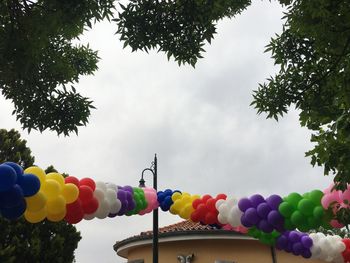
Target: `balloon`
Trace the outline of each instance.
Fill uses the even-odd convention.
[[[44,170],[39,167],[33,166],[31,167],[30,167],[24,170],[24,174],[32,174],[36,176],[37,176],[40,181],[41,188],[42,186],[43,188],[43,184],[45,183],[46,178],[46,174]]]
[[[283,199],[278,195],[273,195],[269,196],[266,200],[266,203],[272,208],[270,209],[277,210],[278,210],[279,206],[283,201]]]
[[[310,200],[306,199],[301,199],[303,200],[300,200],[297,207],[302,214],[309,216],[313,214],[313,210],[315,207],[314,203]]]
[[[16,184],[13,186],[8,190],[4,192],[0,192],[0,208],[9,208],[17,206],[24,201],[23,196],[23,192],[21,188],[21,187]]]
[[[257,207],[257,211],[258,215],[262,218],[267,218],[267,216],[271,210],[271,207],[266,203],[260,203]]]
[[[302,196],[298,193],[293,192],[295,193],[291,193],[287,196],[286,201],[290,204],[295,208],[297,208],[297,206],[299,202],[302,198]]]
[[[15,169],[8,165],[3,164],[1,165],[0,166],[0,192],[3,192],[8,190],[13,187],[16,182],[17,178],[17,175]]]
[[[84,178],[79,181],[79,186],[87,186],[91,188],[93,192],[95,190],[96,186],[95,182],[90,178]]]
[[[66,183],[62,188],[62,194],[65,199],[66,203],[68,204],[72,203],[77,200],[77,199],[79,195],[79,190],[77,186],[75,184],[71,183]]]
[[[70,176],[67,177],[63,180],[65,180],[65,184],[71,183],[77,186],[78,188],[79,186],[79,181],[76,177]]]
[[[25,211],[28,211],[32,213],[37,212],[41,210],[45,207],[47,200],[46,196],[41,192],[38,192],[38,193],[30,197],[25,198],[25,199],[27,206],[27,210]],[[45,214],[46,216],[46,213]]]
[[[44,220],[46,217],[47,216],[46,209],[44,206],[42,209],[34,212],[30,211],[27,209],[24,214],[25,219],[29,222],[32,223],[38,223]]]
[[[295,208],[293,208],[293,206],[287,202],[283,202],[279,205],[279,209],[278,209],[281,214],[285,217],[289,218],[292,214],[294,212]]]
[[[22,177],[22,179],[19,184],[23,191],[23,195],[26,197],[29,197],[34,195],[39,191],[40,187],[40,182],[39,178],[32,174],[24,174]]]
[[[246,219],[249,223],[254,225],[258,223],[259,219],[260,219],[257,212],[255,208],[249,208],[245,211],[244,215]]]
[[[26,209],[26,204],[24,200],[23,198],[18,205],[8,208],[4,208],[6,207],[0,209],[1,213],[2,216],[10,220],[16,219],[23,215]]]
[[[53,215],[57,215],[62,213],[66,210],[66,206],[65,199],[63,198],[64,197],[60,195],[53,199],[49,199],[46,206],[47,208],[47,213]]]
[[[243,198],[239,200],[238,205],[239,209],[243,212],[244,212],[249,208],[253,207],[253,204],[251,200],[247,198]]]
[[[21,166],[16,163],[12,162],[5,162],[2,164],[7,165],[11,167],[15,170],[17,176],[16,183],[19,184],[22,178],[23,174],[23,168]]]
[[[265,200],[261,195],[257,194],[254,195],[249,198],[255,208],[260,204],[265,202]]]
[[[65,183],[65,179],[64,178],[61,174],[56,172],[51,172],[53,173],[48,173],[46,176],[46,180],[48,179],[52,179],[58,182],[61,186],[62,187],[63,187]]]
[[[61,221],[65,218],[66,212],[65,210],[57,214],[53,214],[47,213],[47,219],[52,222],[57,222]]]
[[[56,181],[51,179],[48,179],[42,187],[41,191],[45,194],[49,201],[50,200],[55,198],[60,194],[61,188],[60,184]]]
[[[87,202],[93,198],[93,191],[89,186],[85,185],[81,185],[79,188],[79,200],[80,198],[82,202]]]
[[[88,214],[92,214],[93,213],[97,210],[99,205],[98,200],[94,197],[91,198],[91,199],[86,202],[83,202],[83,205],[82,205],[84,213]]]

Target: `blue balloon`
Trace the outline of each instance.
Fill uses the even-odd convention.
[[[17,177],[16,171],[10,166],[5,164],[1,164],[3,165],[0,165],[0,192],[3,192],[8,190],[16,183]]]
[[[166,196],[164,192],[161,191],[157,193],[157,199],[159,203],[163,202],[163,201]]]
[[[23,191],[23,195],[26,197],[29,197],[34,195],[39,191],[40,187],[40,181],[37,176],[36,176],[32,174],[24,174],[22,179],[20,183],[20,187],[21,187]]]
[[[0,208],[9,208],[14,207],[20,204],[22,200],[24,200],[23,192],[21,187],[19,185],[15,184],[10,190],[4,192],[0,192]]]
[[[19,165],[17,163],[11,162],[4,162],[6,163],[2,163],[9,166],[13,168],[16,172],[17,178],[16,182],[18,185],[23,177],[23,168]]]
[[[18,218],[21,216],[22,216],[26,209],[26,203],[24,199],[25,198],[23,198],[20,203],[13,207],[9,208],[2,208],[0,209],[2,216],[10,220],[13,220]]]

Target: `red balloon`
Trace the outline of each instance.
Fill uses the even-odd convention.
[[[70,176],[69,176],[65,178],[65,184],[69,183],[73,183],[74,184],[78,187],[79,187],[79,181],[76,177]]]
[[[85,185],[81,185],[79,188],[79,199],[84,203],[90,201],[93,197],[93,191],[89,186]]]
[[[79,222],[83,219],[84,215],[84,211],[83,210],[81,201],[78,198],[75,202],[66,205],[66,214],[65,219],[68,223],[73,224],[75,224]]]
[[[83,203],[83,209],[85,214],[91,214],[93,213],[98,209],[99,205],[98,200],[94,197],[87,202]]]
[[[195,199],[192,203],[192,206],[195,210],[198,206],[198,205],[202,203],[201,199]]]
[[[209,224],[213,224],[217,223],[217,215],[214,213],[210,212],[206,214],[205,217],[204,223]]]
[[[191,220],[194,222],[199,222],[200,221],[200,217],[198,211],[195,211],[191,213]]]
[[[217,212],[217,210],[215,206],[215,205],[217,201],[216,199],[210,198],[212,199],[208,199],[206,203],[206,206],[208,210],[213,212]]]
[[[95,181],[90,178],[84,178],[80,180],[79,185],[82,186],[84,185],[89,187],[93,190],[91,191],[94,191],[96,187]]]
[[[215,199],[218,200],[222,199],[225,200],[227,199],[227,195],[223,194],[218,194]]]
[[[201,198],[202,202],[206,203],[207,200],[211,198],[213,198],[209,195],[205,195]]]

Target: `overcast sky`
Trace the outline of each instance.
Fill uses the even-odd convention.
[[[254,1],[253,5],[235,19],[221,21],[218,26],[218,33],[210,46],[206,47],[205,58],[199,61],[195,69],[189,66],[180,67],[173,61],[168,62],[163,53],[131,53],[130,48],[123,49],[115,33],[116,27],[107,23],[99,24],[82,39],[100,52],[99,70],[94,76],[83,78],[77,88],[84,95],[93,99],[97,110],[93,110],[89,125],[80,129],[79,136],[62,137],[47,131],[43,133],[20,131],[36,158],[36,164],[44,168],[52,164],[61,172],[65,172],[80,178],[90,177],[96,180],[112,182],[121,185],[138,186],[141,170],[150,166],[154,153],[158,153],[158,189],[163,190],[167,188],[176,189],[194,194],[216,194],[223,193],[240,197],[260,193],[266,196],[274,193],[285,195],[291,192],[303,193],[315,189],[323,189],[329,185],[333,178],[323,177],[322,168],[312,168],[309,158],[304,158],[304,152],[311,148],[310,133],[298,125],[298,113],[292,110],[282,121],[266,120],[264,115],[259,116],[249,105],[252,99],[252,90],[256,89],[257,85],[276,71],[269,54],[263,54],[264,47],[275,32],[280,32],[282,25],[282,8],[274,1]],[[78,263],[107,262],[126,262],[117,257],[113,249],[113,243],[152,228],[152,214],[144,216],[122,217],[80,222],[77,226],[83,236],[75,255]],[[0,97],[0,118],[1,128],[20,130],[20,126],[11,115],[13,108],[12,104]],[[160,226],[178,222],[180,218],[161,211]],[[151,186],[152,175],[145,175],[146,182]]]

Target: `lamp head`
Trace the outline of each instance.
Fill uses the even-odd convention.
[[[144,188],[145,186],[145,181],[142,177],[139,182],[139,186],[140,188]]]

